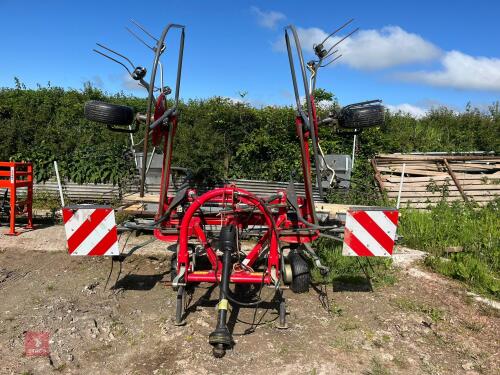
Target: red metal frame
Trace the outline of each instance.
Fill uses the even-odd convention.
[[[18,162],[0,162],[0,188],[4,188],[9,189],[10,199],[10,218],[9,222],[10,226],[10,231],[5,235],[19,235],[20,233],[15,231],[15,222],[16,216],[23,213],[27,213],[28,223],[25,227],[27,229],[33,229],[32,216],[33,182],[33,168],[32,163]],[[27,187],[27,195],[25,200],[21,201],[17,201],[17,188]],[[19,212],[16,210],[18,206],[24,206],[23,212]]]
[[[310,229],[303,223],[289,216],[286,191],[282,190],[270,201],[265,201],[246,191],[235,186],[227,186],[223,188],[214,189],[198,197],[196,189],[189,189],[185,197],[187,204],[179,211],[171,212],[168,218],[161,223],[161,227],[153,232],[157,239],[169,242],[178,242],[177,261],[177,274],[183,273],[184,283],[210,282],[215,283],[220,281],[222,265],[210,243],[204,230],[205,225],[219,227],[232,224],[242,231],[254,226],[261,226],[263,233],[242,263],[246,268],[233,270],[230,280],[234,283],[261,283],[270,284],[278,280],[281,272],[280,253],[280,243],[300,244],[314,241],[319,235],[318,231]],[[158,145],[163,141],[164,154],[159,206],[156,219],[162,217],[174,197],[167,195],[170,180],[173,143],[177,125],[177,117],[174,115],[170,117],[168,125],[162,125],[156,128],[153,134],[153,144]],[[297,203],[302,217],[311,224],[315,224],[314,205],[312,190],[305,181],[311,181],[311,167],[309,143],[311,134],[304,126],[303,120],[298,116],[295,122],[297,135],[301,149],[302,171],[305,189],[305,197],[298,197]],[[189,243],[194,241],[203,246],[211,267],[204,271],[195,270],[190,260]],[[252,267],[262,251],[268,251],[266,268],[265,272],[254,272]],[[164,114],[166,108],[164,96],[160,95],[156,103],[154,116],[155,120]],[[209,204],[223,210],[218,213],[201,213],[201,209]],[[316,109],[313,100],[313,126],[317,127]],[[254,212],[249,216],[248,209],[244,210],[240,206],[253,207]],[[228,214],[220,213],[226,211],[228,207],[232,208]]]

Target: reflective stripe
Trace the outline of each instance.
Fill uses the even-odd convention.
[[[66,237],[69,239],[89,216],[96,210],[94,209],[78,209],[80,210],[76,210],[69,220],[65,224]]]
[[[87,255],[102,239],[107,233],[115,227],[114,215],[113,211],[111,211],[106,217],[86,238],[74,251],[72,254],[75,255]]]
[[[390,238],[394,240],[396,232],[397,227],[387,216],[383,211],[366,211],[366,212],[379,227],[386,233],[387,233]]]

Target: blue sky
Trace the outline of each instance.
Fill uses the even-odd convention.
[[[446,105],[461,111],[468,101],[483,108],[500,98],[500,33],[497,29],[500,2],[483,0],[469,1],[318,1],[313,3],[301,1],[160,1],[147,3],[135,1],[32,1],[0,0],[2,47],[0,57],[0,86],[13,87],[15,75],[29,87],[49,82],[57,86],[81,88],[86,80],[110,93],[120,91],[143,96],[141,89],[132,89],[122,68],[92,52],[96,42],[101,42],[127,55],[137,64],[150,69],[152,57],[150,52],[125,31],[132,17],[158,36],[166,23],[174,22],[186,25],[186,44],[181,94],[182,98],[204,98],[215,95],[237,98],[240,91],[248,92],[245,100],[256,106],[268,104],[293,104],[291,80],[286,55],[283,51],[283,27],[290,23],[298,26],[306,56],[310,54],[312,44],[350,18],[355,18],[353,25],[361,30],[340,47],[343,56],[338,62],[320,72],[318,86],[334,92],[342,104],[381,97],[392,109],[402,108],[418,115],[433,105]],[[175,50],[171,50],[165,62],[171,67],[175,64]],[[173,84],[172,70],[167,68],[167,83]],[[175,41],[172,37],[168,45],[175,48]]]

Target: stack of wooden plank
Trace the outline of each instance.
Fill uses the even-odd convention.
[[[500,196],[500,157],[487,154],[482,155],[408,154],[385,154],[378,156],[371,160],[372,165],[375,171],[375,177],[380,188],[391,199],[397,200],[402,179],[403,181],[400,199],[401,207],[424,208],[435,205],[440,201],[444,200],[448,202],[457,201],[472,201],[482,206]]]

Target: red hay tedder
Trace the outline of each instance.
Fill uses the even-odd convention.
[[[112,131],[135,132],[144,127],[144,136],[140,195],[144,194],[148,149],[151,141],[155,147],[163,146],[163,164],[158,212],[150,225],[126,222],[121,229],[128,230],[153,230],[156,239],[177,244],[171,267],[172,286],[177,292],[176,325],[184,324],[184,297],[189,288],[203,282],[219,285],[218,316],[216,328],[208,337],[215,357],[222,357],[234,342],[226,324],[228,305],[257,306],[261,303],[260,297],[244,301],[230,288],[231,284],[260,288],[267,286],[275,289],[280,328],[286,328],[286,309],[282,291],[288,287],[298,293],[308,291],[310,279],[308,256],[323,274],[329,271],[320,262],[311,244],[321,236],[344,242],[344,255],[391,255],[397,222],[397,210],[381,208],[348,211],[346,223],[320,217],[316,212],[313,197],[313,184],[323,199],[325,182],[336,182],[319,167],[326,162],[318,140],[318,127],[327,124],[341,134],[358,134],[363,128],[382,125],[385,110],[378,100],[350,105],[320,121],[317,117],[313,94],[319,69],[336,59],[334,47],[339,43],[325,47],[330,37],[347,25],[349,21],[314,48],[316,59],[305,64],[297,32],[293,26],[285,27],[285,39],[296,102],[297,114],[294,125],[300,147],[305,196],[297,196],[293,183],[267,197],[258,196],[231,184],[200,194],[187,182],[172,196],[167,195],[172,170],[171,163],[175,135],[179,120],[178,106],[184,46],[185,26],[172,24],[166,27],[157,40],[141,26],[134,22],[156,44],[149,47],[155,54],[149,81],[145,81],[146,69],[135,65],[125,56],[101,44],[98,53],[122,65],[135,80],[148,91],[147,109],[145,114],[135,114],[131,108],[97,101],[86,102],[84,115],[90,120],[106,124]],[[166,101],[172,90],[164,84],[160,58],[166,50],[165,38],[174,28],[180,32],[176,77],[173,100]],[[93,254],[116,255],[116,251],[95,251],[100,241],[93,241]],[[241,242],[248,239],[253,247],[244,251]],[[300,80],[297,79],[295,64],[299,66]],[[78,211],[78,207],[69,207],[64,210]],[[161,83],[156,83],[158,67]],[[79,255],[85,254],[81,245]],[[114,229],[108,224],[108,231]]]

